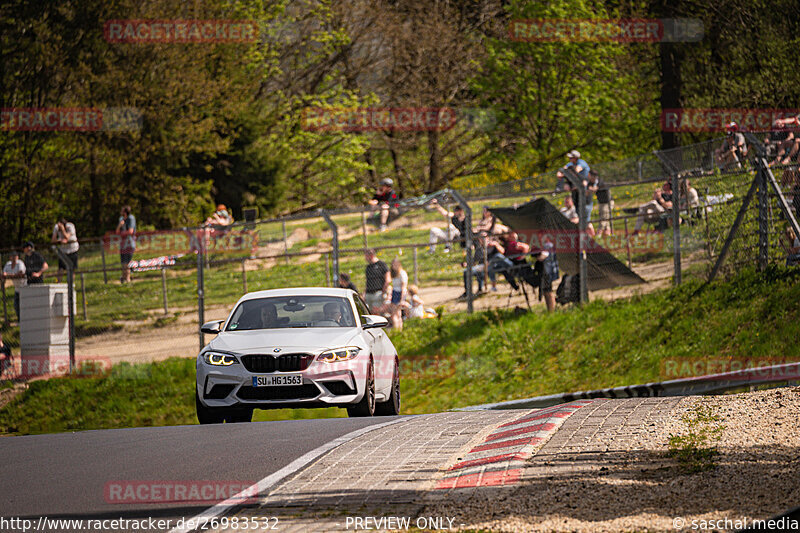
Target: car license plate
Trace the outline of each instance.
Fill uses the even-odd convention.
[[[298,373],[296,374],[282,374],[278,375],[256,376],[252,377],[253,387],[287,386],[302,385],[302,375]]]

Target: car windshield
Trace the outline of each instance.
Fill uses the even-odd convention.
[[[337,327],[354,327],[356,323],[349,300],[343,297],[323,296],[294,296],[261,298],[244,301],[236,308],[225,331],[232,331],[285,328]]]

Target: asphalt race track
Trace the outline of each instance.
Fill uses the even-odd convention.
[[[105,489],[107,483],[130,480],[149,481],[218,481],[239,482],[248,486],[275,472],[310,451],[346,434],[368,426],[389,421],[392,417],[307,420],[197,426],[138,428],[0,438],[0,455],[3,459],[0,506],[1,517],[99,519],[156,517],[174,519],[193,516],[213,505],[216,501],[195,504],[107,503]]]

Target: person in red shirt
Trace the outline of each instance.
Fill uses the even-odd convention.
[[[399,199],[397,195],[393,190],[393,180],[389,178],[384,178],[381,183],[372,199],[368,202],[371,207],[380,209],[380,231],[386,231],[390,212],[395,215],[399,215]]]

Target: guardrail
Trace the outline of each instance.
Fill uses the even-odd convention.
[[[751,368],[730,372],[636,385],[550,395],[510,401],[472,406],[455,409],[457,411],[468,411],[543,408],[582,399],[605,398],[619,398],[698,395],[721,392],[748,386],[786,382],[800,381],[800,362]]]

